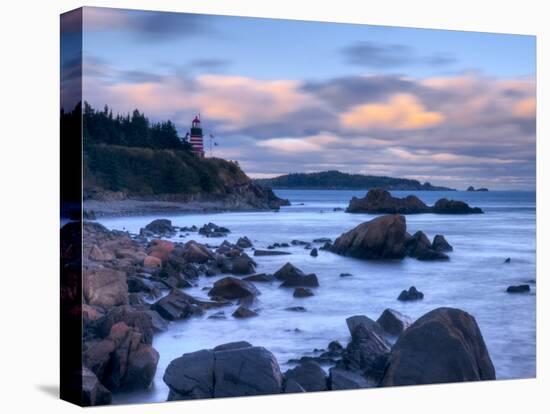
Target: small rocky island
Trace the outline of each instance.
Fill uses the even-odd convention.
[[[440,199],[432,206],[428,206],[416,196],[410,195],[404,198],[393,197],[387,190],[376,188],[368,191],[365,197],[361,198],[353,197],[345,212],[352,213],[383,214],[420,214],[424,213],[443,214],[483,214],[482,208],[477,207],[471,207],[463,201],[451,200],[444,198]]]

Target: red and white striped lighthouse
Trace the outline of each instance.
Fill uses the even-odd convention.
[[[204,157],[203,133],[200,122],[200,115],[197,115],[192,122],[190,133],[190,143],[192,148],[192,152],[196,155],[200,157]]]

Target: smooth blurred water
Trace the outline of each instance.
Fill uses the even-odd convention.
[[[291,289],[280,289],[277,284],[256,284],[261,293],[257,307],[261,316],[244,320],[234,319],[231,314],[236,306],[225,308],[226,320],[207,319],[209,312],[202,317],[171,323],[168,331],[154,336],[154,347],[161,353],[155,380],[151,390],[114,395],[114,403],[165,401],[168,391],[161,377],[170,361],[184,353],[212,347],[227,342],[241,340],[266,347],[275,354],[283,371],[290,367],[285,361],[309,354],[315,348],[324,348],[332,340],[339,340],[345,345],[349,337],[345,321],[351,315],[364,314],[376,320],[385,308],[393,308],[414,318],[440,306],[457,307],[471,313],[477,320],[496,369],[497,378],[527,378],[536,376],[536,299],[534,285],[531,294],[506,294],[505,287],[535,279],[535,192],[413,192],[429,205],[442,197],[463,200],[486,211],[481,215],[442,215],[424,214],[407,216],[407,227],[410,234],[422,229],[430,239],[436,234],[443,234],[454,247],[450,262],[422,262],[409,258],[402,261],[380,262],[356,260],[321,251],[315,259],[302,247],[290,247],[291,255],[254,258],[258,263],[257,271],[271,273],[289,261],[304,271],[317,273],[320,284],[313,297],[302,299],[293,298]],[[289,242],[294,239],[309,241],[321,237],[335,238],[360,223],[369,220],[375,216],[332,211],[336,207],[345,208],[352,196],[363,196],[366,191],[320,190],[277,190],[278,196],[290,199],[292,206],[282,208],[280,212],[255,212],[109,218],[101,219],[101,223],[112,229],[127,230],[134,233],[155,218],[170,218],[175,226],[202,225],[210,221],[231,229],[228,240],[234,243],[240,236],[248,236],[257,248],[265,248],[274,242]],[[423,301],[403,303],[396,300],[400,291],[413,285],[426,294]],[[206,298],[205,286],[211,286],[219,277],[201,277],[197,287],[185,291],[190,294]],[[206,239],[195,232],[184,238],[174,237],[175,241],[195,240],[212,244],[222,243],[223,239]],[[298,305],[306,307],[306,313],[288,312],[285,308]],[[406,196],[411,192],[392,192],[395,196]],[[340,278],[339,273],[352,273],[352,277]],[[512,259],[510,264],[503,263],[508,256]]]

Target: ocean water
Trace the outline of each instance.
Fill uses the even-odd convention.
[[[536,376],[536,288],[533,284],[531,294],[508,294],[504,291],[509,285],[523,283],[536,277],[536,237],[535,192],[411,192],[429,204],[442,197],[463,200],[486,211],[481,215],[442,215],[424,214],[406,216],[409,233],[422,229],[431,240],[435,234],[443,234],[454,249],[448,262],[421,262],[409,257],[401,261],[375,262],[343,257],[322,250],[315,259],[301,246],[286,248],[292,255],[255,258],[258,272],[272,273],[289,261],[307,273],[316,272],[320,283],[313,297],[300,299],[293,298],[291,289],[278,288],[278,284],[255,284],[261,292],[256,308],[261,316],[244,320],[234,319],[231,315],[236,306],[225,308],[227,320],[207,319],[214,310],[201,317],[171,323],[168,331],[155,335],[154,346],[161,354],[156,376],[151,390],[114,394],[114,403],[158,402],[166,400],[168,390],[161,378],[169,362],[183,354],[229,342],[243,340],[269,349],[277,358],[283,371],[291,367],[287,360],[311,354],[314,348],[325,348],[330,341],[338,340],[345,345],[349,339],[345,318],[362,313],[376,320],[385,308],[393,308],[415,319],[435,308],[443,306],[457,307],[471,313],[477,320],[494,364],[498,379],[527,378]],[[284,207],[278,212],[254,212],[105,218],[98,220],[110,229],[127,230],[134,233],[155,218],[170,218],[175,226],[202,225],[210,221],[231,229],[228,240],[234,243],[240,236],[248,236],[257,248],[262,249],[275,242],[289,242],[294,239],[309,241],[322,237],[336,238],[342,233],[375,216],[332,211],[336,207],[345,208],[352,196],[363,196],[366,191],[322,190],[275,190],[279,196],[290,199],[292,206]],[[425,300],[409,303],[396,301],[400,291],[413,285],[425,293]],[[198,286],[185,291],[198,297],[207,297],[202,288],[211,286],[220,276],[199,278]],[[175,241],[195,240],[212,244],[222,243],[223,239],[206,239],[195,232],[184,238],[174,237]],[[304,313],[286,311],[287,307],[301,305],[308,310]],[[395,191],[393,195],[404,196],[412,193]],[[338,277],[342,272],[351,273],[352,277]],[[512,259],[510,264],[503,263],[508,256]]]

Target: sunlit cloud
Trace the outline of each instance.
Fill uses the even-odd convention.
[[[415,129],[431,127],[440,123],[444,120],[444,116],[440,112],[427,111],[414,95],[406,94],[398,94],[391,97],[387,103],[372,103],[356,106],[349,111],[340,115],[340,121],[344,128],[359,130],[366,130],[370,128],[411,129]]]

